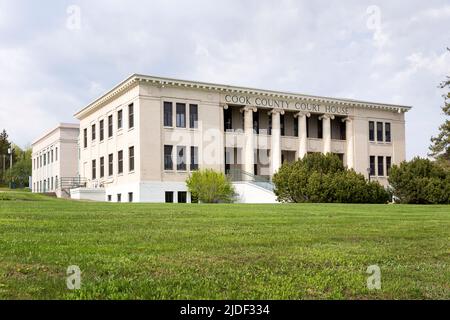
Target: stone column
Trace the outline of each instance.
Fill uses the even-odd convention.
[[[307,118],[310,117],[310,113],[309,113],[300,112],[294,115],[298,120],[299,145],[298,148],[298,158],[302,159],[307,153]]]
[[[318,119],[322,119],[323,131],[322,129],[323,137],[323,152],[324,154],[331,153],[331,119],[334,119],[334,117],[335,116],[326,114],[322,116]]]
[[[243,171],[252,174],[254,173],[254,165],[255,161],[254,156],[254,141],[253,118],[253,112],[257,111],[257,107],[252,107],[247,106],[241,109],[244,114],[244,146],[243,150],[244,156]]]
[[[272,116],[272,121],[271,144],[271,175],[275,174],[281,166],[281,134],[280,119],[280,115],[284,115],[284,110],[280,109],[274,109],[268,113]]]
[[[353,125],[353,119],[349,117],[346,118],[341,121],[346,122],[346,144],[347,142],[346,151],[346,155],[347,167],[350,169],[354,168],[354,146]]]

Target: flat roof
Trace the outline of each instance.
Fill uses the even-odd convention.
[[[57,130],[60,129],[79,129],[79,124],[69,123],[59,123],[57,126],[46,132],[41,136],[32,142],[31,146],[32,146],[38,143],[46,138]]]
[[[158,85],[191,88],[202,90],[212,90],[220,92],[227,92],[256,95],[263,95],[294,100],[302,100],[315,103],[319,102],[323,103],[347,105],[360,107],[399,110],[399,112],[405,112],[411,109],[411,106],[366,101],[343,98],[337,98],[331,97],[310,95],[281,91],[270,90],[211,83],[162,77],[152,76],[137,74],[133,74],[121,82],[113,88],[83,108],[74,115],[78,119],[91,110],[95,109],[110,99],[131,87],[140,82],[146,82]]]

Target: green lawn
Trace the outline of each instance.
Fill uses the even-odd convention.
[[[285,299],[450,299],[450,206],[442,206],[304,204],[300,205],[233,205],[123,204],[80,202],[53,199],[27,193],[0,192],[0,299]],[[375,264],[382,269],[382,289],[370,291],[366,288],[367,266]],[[78,265],[82,271],[81,290],[71,291],[66,288],[66,270],[69,265]]]

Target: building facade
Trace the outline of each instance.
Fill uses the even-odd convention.
[[[78,177],[78,150],[79,124],[74,124],[62,123],[57,126],[32,143],[32,191],[36,193],[57,193],[58,196],[62,196],[60,185],[61,177],[69,177],[73,178]]]
[[[106,201],[123,202],[188,202],[192,200],[186,188],[185,181],[191,172],[203,168],[211,168],[228,174],[232,177],[242,202],[275,202],[275,197],[270,186],[270,178],[284,162],[291,162],[311,152],[336,153],[346,166],[386,185],[390,166],[405,160],[405,114],[411,107],[405,106],[306,95],[138,75],[133,75],[74,115],[80,121],[79,152],[78,168],[80,176],[86,178],[88,190],[97,190]]]

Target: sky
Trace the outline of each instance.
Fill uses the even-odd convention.
[[[444,117],[441,111],[443,91],[438,86],[450,72],[450,23],[450,4],[449,0],[377,1],[348,0],[304,1],[227,0],[155,1],[112,0],[78,1],[42,1],[0,0],[0,129],[6,129],[12,141],[23,147],[60,122],[76,122],[73,114],[133,73],[259,88],[413,106],[406,116],[406,142],[407,158],[427,155],[431,135],[436,135]]]

